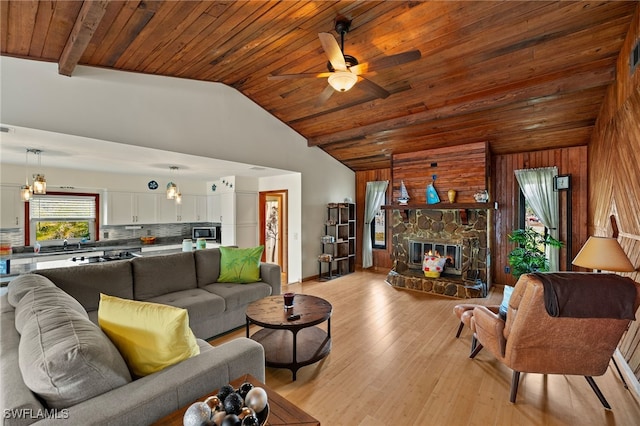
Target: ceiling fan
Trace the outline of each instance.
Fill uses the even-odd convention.
[[[274,80],[309,78],[328,78],[329,85],[321,94],[316,105],[323,105],[335,91],[342,92],[348,91],[357,83],[366,90],[380,98],[387,98],[391,94],[382,87],[361,75],[369,72],[378,71],[383,69],[421,59],[421,52],[417,50],[412,50],[376,59],[369,62],[361,63],[353,56],[344,54],[344,36],[349,30],[352,21],[340,16],[335,23],[335,30],[340,36],[341,42],[339,46],[336,39],[329,33],[322,33],[318,34],[323,49],[329,60],[327,64],[328,72],[292,74],[270,75],[267,79]]]

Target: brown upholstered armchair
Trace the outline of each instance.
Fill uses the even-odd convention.
[[[533,274],[521,275],[510,298],[506,321],[500,319],[498,315],[482,306],[474,308],[471,325],[479,342],[469,358],[474,358],[484,347],[513,371],[510,401],[515,404],[520,372],[549,374],[584,375],[605,408],[611,408],[592,378],[604,374],[620,339],[628,327],[640,304],[640,284],[621,276],[610,274],[576,273],[558,273],[554,274]],[[565,289],[572,288],[573,292]]]

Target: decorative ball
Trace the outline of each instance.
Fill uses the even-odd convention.
[[[242,421],[242,426],[260,426],[260,423],[257,417],[253,415],[248,415],[250,416],[246,416]]]
[[[246,407],[243,407],[241,412],[239,416],[242,420],[245,417],[254,415],[256,414],[254,410],[250,408],[245,406]]]
[[[228,414],[223,420],[221,426],[241,426],[241,421],[237,415],[233,414]]]
[[[237,393],[233,392],[226,397],[223,404],[224,409],[228,414],[232,414],[237,415],[241,413],[244,403],[243,398]]]
[[[236,391],[235,390],[231,385],[228,384],[221,387],[218,393],[218,398],[219,396],[220,401],[224,401],[228,395]]]
[[[253,384],[249,383],[250,382],[245,382],[239,387],[238,392],[243,399],[246,398],[246,394],[253,388]]]
[[[247,393],[245,401],[246,402],[246,406],[252,409],[257,413],[259,413],[263,411],[267,404],[268,397],[266,392],[263,388],[259,387],[254,387]]]
[[[210,407],[206,404],[201,402],[197,402],[189,406],[185,413],[183,417],[183,426],[205,426],[210,424],[211,416],[211,411]]]
[[[218,411],[214,413],[212,419],[213,423],[217,426],[221,426],[225,417],[227,416],[227,413],[224,411]]]

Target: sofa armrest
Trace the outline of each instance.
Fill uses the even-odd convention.
[[[471,327],[480,343],[498,358],[503,358],[505,353],[506,341],[504,334],[505,321],[500,318],[498,313],[496,313],[484,306],[479,306],[474,308]]]
[[[272,287],[272,291],[271,295],[277,295],[281,294],[281,269],[279,265],[270,263],[260,263],[260,275],[263,282],[268,284]]]
[[[90,424],[113,425],[136,424],[149,424],[227,384],[234,379],[245,374],[251,374],[261,381],[265,379],[264,349],[258,342],[245,338],[238,338],[214,348],[198,338],[201,349],[200,354],[177,364],[69,408],[64,419],[46,419],[37,424],[83,425]]]

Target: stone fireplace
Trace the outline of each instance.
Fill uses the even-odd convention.
[[[387,277],[387,282],[394,287],[404,288],[459,298],[469,298],[486,297],[488,289],[488,249],[487,245],[488,209],[434,209],[391,209],[392,247],[392,259],[394,267]],[[422,270],[422,260],[425,253],[429,253],[448,258],[444,271],[439,278],[426,278]]]

